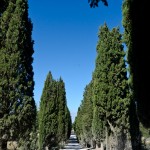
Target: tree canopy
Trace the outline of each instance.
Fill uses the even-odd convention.
[[[5,138],[6,141],[11,139],[19,141],[20,144],[27,140],[32,129],[32,125],[36,124],[35,123],[36,117],[36,107],[33,95],[34,86],[34,82],[33,77],[34,75],[32,63],[33,63],[33,58],[32,56],[34,52],[33,45],[34,43],[32,39],[32,23],[28,15],[28,5],[27,1],[21,0],[14,1],[8,1],[8,5],[5,8],[1,14],[0,19],[0,46],[1,44],[0,51],[0,139],[3,139],[4,135],[6,135]]]

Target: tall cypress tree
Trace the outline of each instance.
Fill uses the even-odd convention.
[[[72,121],[70,111],[67,105],[65,107],[65,141],[66,141],[70,138],[72,127]]]
[[[78,108],[77,115],[75,119],[75,129],[74,127],[76,135],[78,140],[81,144],[83,144],[82,141],[82,136],[83,132],[82,127],[82,101],[80,105]]]
[[[83,96],[83,100],[82,109],[83,109],[82,124],[83,136],[86,146],[92,146],[93,144],[92,142],[93,138],[92,131],[92,127],[93,111],[93,107],[92,92],[92,82],[90,82],[85,88]]]
[[[145,29],[149,28],[150,24],[149,18],[148,16],[149,12],[149,8],[148,1],[146,0],[140,1],[142,0],[124,0],[122,9],[123,13],[123,18],[122,22],[125,29],[124,37],[128,50],[128,61],[130,68],[131,87],[133,91],[134,100],[137,105],[137,107],[138,117],[140,121],[146,128],[150,128],[150,108],[149,110],[150,103],[149,99],[150,99],[149,91],[147,87],[150,83],[150,77],[149,79],[150,74],[146,66],[149,66],[149,52],[147,47],[149,47],[149,39],[144,37],[148,36],[147,35],[147,30]]]
[[[105,134],[104,133],[105,129],[104,126],[108,125],[106,119],[106,109],[107,101],[108,85],[105,83],[108,83],[107,76],[108,72],[107,59],[107,52],[109,49],[110,48],[105,46],[107,46],[109,30],[106,24],[104,26],[100,28],[99,39],[97,47],[97,53],[96,64],[95,69],[93,73],[93,96],[94,100],[93,105],[93,114],[93,134],[95,138],[97,144],[99,147],[101,142],[102,143],[103,142],[105,138]]]
[[[49,72],[46,78],[42,94],[40,103],[39,120],[39,142],[40,150],[43,150],[46,146],[50,148],[58,144],[57,136],[57,132],[58,122],[57,123],[58,116],[57,118],[58,113],[57,96],[57,83],[53,78],[51,72]]]
[[[61,77],[58,82],[58,132],[57,134],[59,135],[57,135],[59,139],[58,138],[59,142],[64,142],[65,140],[65,129],[64,131],[65,127],[65,114],[66,98],[65,85]]]
[[[9,23],[13,13],[15,6],[13,3],[9,3],[9,5],[6,10],[2,13],[2,9],[1,11],[1,15],[2,15],[0,19],[0,150],[5,148],[6,147],[6,143],[8,139],[8,132],[6,137],[5,135],[4,137],[7,127],[8,129],[7,125],[4,124],[4,122],[6,119],[6,117],[4,118],[5,115],[8,114],[8,108],[7,108],[9,104],[9,100],[7,95],[9,87],[8,82],[7,84],[7,79],[5,74],[6,74],[8,64],[9,64],[7,59],[7,54],[5,46],[6,34],[9,27]]]
[[[28,17],[28,5],[27,1],[23,0],[18,0],[14,1],[9,1],[9,4],[6,10],[2,13],[1,20],[1,25],[2,37],[0,38],[1,42],[0,57],[1,57],[0,62],[0,103],[1,111],[0,113],[1,133],[0,137],[3,138],[5,134],[6,140],[10,139],[18,140],[22,139],[24,140],[29,137],[29,134],[32,128],[32,126],[35,122],[36,114],[36,109],[35,102],[33,96],[34,85],[33,76],[34,75],[32,66],[33,58],[32,56],[34,52],[33,48],[32,31],[32,25],[31,21]]]
[[[103,25],[105,26],[101,26],[99,34],[100,39],[97,46],[97,52],[98,54],[96,62],[96,68],[94,74],[94,87],[95,105],[97,108],[98,113],[98,117],[102,120],[106,128],[106,135],[105,137],[107,141],[108,131],[109,129],[112,133],[112,137],[113,135],[116,139],[116,146],[115,144],[116,149],[123,149],[126,142],[126,139],[129,135],[129,116],[130,96],[127,77],[127,72],[124,59],[125,53],[123,49],[123,47],[121,39],[121,35],[119,32],[119,28],[113,28],[112,31],[109,30],[106,24]],[[128,134],[124,135],[124,132],[128,133]],[[119,141],[122,139],[121,143]],[[126,138],[122,138],[125,136]],[[106,145],[108,144],[107,142]]]
[[[74,125],[74,129],[76,133],[78,139],[81,144],[87,146],[92,146],[93,143],[92,142],[93,138],[92,133],[92,126],[93,110],[92,93],[92,82],[90,82],[85,88],[83,96],[83,100],[82,100],[79,108],[78,109],[77,115],[75,119]]]
[[[125,54],[122,43],[122,37],[120,33],[119,32],[119,28],[114,28],[110,33],[110,38],[112,38],[107,40],[112,42],[109,43],[110,48],[108,52],[109,59],[110,63],[108,63],[109,72],[107,76],[109,84],[109,86],[108,84],[109,90],[107,96],[108,99],[107,104],[107,109],[106,118],[110,126],[116,127],[115,128],[115,133],[113,130],[113,134],[117,137],[116,142],[117,140],[116,147],[118,150],[124,148],[129,148],[129,145],[123,145],[125,144],[129,141],[130,137],[129,128],[129,111],[131,100],[129,89],[127,74],[127,71],[124,58]]]
[[[93,102],[93,117],[92,124],[92,128],[93,142],[94,142],[93,145],[94,148],[99,147],[100,147],[100,143],[101,145],[103,141],[104,143],[105,137],[105,132],[104,134],[105,130],[105,123],[104,123],[105,121],[99,117],[99,112],[98,107],[95,102],[94,104]]]
[[[141,14],[142,12],[138,10],[139,11],[135,11],[136,7],[136,2],[134,1],[129,0],[125,0],[123,1],[122,10],[123,18],[122,22],[125,29],[124,32],[123,39],[127,47],[127,58],[129,66],[129,74],[130,72],[129,81],[130,87],[132,94],[132,96],[130,108],[130,128],[132,145],[133,149],[138,150],[142,149],[141,148],[140,146],[140,142],[139,121],[139,117],[136,116],[138,116],[137,111],[141,113],[142,114],[141,112],[145,112],[150,110],[146,108],[150,107],[149,106],[147,99],[148,98],[142,98],[141,96],[139,97],[143,91],[139,90],[139,87],[146,83],[141,80],[143,80],[147,79],[145,77],[143,78],[143,74],[142,77],[142,78],[138,78],[139,75],[137,74],[141,74],[141,73],[137,71],[142,67],[138,67],[139,63],[140,62],[144,63],[147,59],[143,57],[139,58],[144,54],[141,55],[141,51],[140,46],[144,45],[146,44],[140,44],[143,42],[139,41],[140,42],[136,41],[136,37],[137,39],[141,37],[141,35],[136,35],[139,31],[137,30],[141,30],[143,29],[141,28],[137,28],[139,22],[141,25],[141,22],[139,20],[137,24],[133,21],[135,21],[134,15],[138,13]],[[148,120],[149,113],[144,114],[140,117],[140,121],[142,117],[146,118],[141,120],[143,120],[142,122],[146,127],[150,126],[148,125],[149,119]],[[146,89],[142,95],[145,97],[147,97],[147,92],[145,95]],[[145,1],[144,3],[142,2],[140,6],[141,8],[141,5],[145,4]],[[141,108],[137,107],[137,105],[140,106],[142,106]],[[137,62],[138,58],[140,60],[142,60]],[[146,104],[146,107],[144,109],[144,105]],[[137,33],[135,33],[135,29],[136,30],[138,31],[136,31]],[[134,45],[140,45],[138,46],[134,47],[136,46]],[[140,105],[141,102],[142,102],[142,103],[142,105]],[[140,18],[138,20],[142,18],[140,16]],[[143,88],[144,89],[146,86],[143,87]],[[143,101],[146,101],[146,103],[144,102]],[[143,60],[141,59],[144,59],[144,62]],[[145,71],[142,73],[142,74],[144,73]],[[140,103],[137,101],[140,101]],[[138,54],[137,52],[138,50]],[[139,53],[140,51],[140,55]]]

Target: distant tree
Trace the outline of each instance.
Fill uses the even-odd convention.
[[[52,148],[52,147],[57,145],[58,143],[57,137],[58,121],[58,112],[57,95],[57,83],[53,78],[51,72],[48,72],[48,74],[46,78],[42,94],[40,102],[39,119],[39,144],[40,150],[42,150],[46,147]]]
[[[74,125],[74,129],[77,136],[79,142],[83,145],[87,147],[93,147],[95,146],[93,142],[95,140],[97,140],[98,136],[98,131],[100,128],[99,123],[97,126],[97,130],[96,128],[92,128],[94,123],[94,126],[97,121],[98,123],[100,119],[98,117],[94,116],[93,115],[93,85],[92,81],[87,85],[86,86],[84,90],[83,96],[83,100],[82,100],[77,112],[77,115],[75,119]],[[94,121],[93,123],[93,119],[95,119]],[[96,117],[94,118],[92,117]],[[93,137],[94,135],[94,139]]]
[[[33,125],[35,124],[36,112],[36,107],[35,102],[33,96],[34,85],[33,76],[34,75],[32,66],[33,58],[32,56],[34,52],[33,48],[32,31],[32,25],[31,21],[28,16],[28,5],[27,1],[21,0],[14,1],[9,1],[8,7],[1,13],[0,30],[0,46],[1,44],[0,51],[0,140],[2,143],[5,138],[5,141],[10,140],[10,139],[19,141],[20,144],[24,144],[23,141],[27,141]]]
[[[82,132],[83,134],[82,127],[82,118],[81,120],[82,116],[82,101],[79,107],[78,106],[77,116],[75,118],[75,123],[74,121],[75,127],[74,128],[78,141],[78,142],[82,143]]]
[[[87,147],[88,146],[92,146],[93,143],[92,142],[93,138],[92,133],[92,124],[93,114],[93,110],[92,93],[92,82],[91,82],[87,85],[86,86],[84,90],[83,96],[83,100],[81,102],[80,106],[78,108],[77,115],[75,119],[74,125],[74,129],[77,136],[78,141],[83,145]]]
[[[72,121],[70,111],[67,105],[65,107],[65,142],[70,138],[72,127]]]
[[[72,127],[72,123],[69,109],[68,108],[66,98],[65,84],[61,77],[60,78],[58,81],[54,80],[52,76],[51,72],[49,72],[46,78],[46,79],[43,90],[40,103],[39,118],[39,140],[40,150],[42,150],[46,147],[50,148],[51,149],[56,146],[58,146],[58,147],[62,144],[67,141],[70,136],[71,131]]]
[[[82,127],[83,133],[82,133],[83,135],[82,136],[84,139],[86,146],[89,146],[87,145],[91,146],[93,145],[92,140],[93,142],[92,127],[93,111],[93,106],[92,93],[93,95],[92,90],[92,82],[91,82],[85,87],[83,97],[82,108],[83,112],[82,119]]]

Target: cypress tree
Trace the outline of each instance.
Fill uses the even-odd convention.
[[[125,145],[127,146],[123,145],[128,142],[130,137],[129,130],[129,111],[131,99],[129,91],[128,80],[127,75],[127,71],[124,58],[125,54],[123,47],[121,38],[122,38],[121,34],[119,32],[119,28],[115,28],[110,32],[110,36],[111,40],[107,40],[111,41],[109,45],[110,47],[108,55],[109,56],[109,60],[112,64],[108,64],[109,70],[108,76],[107,76],[109,84],[109,86],[108,84],[109,90],[107,96],[108,100],[107,103],[107,107],[106,118],[111,128],[113,126],[116,131],[113,134],[117,137],[116,141],[117,139],[116,147],[118,150],[123,148],[129,148],[129,145]]]
[[[30,142],[29,149],[32,150],[37,150],[39,145],[38,142],[38,138],[39,130],[38,126],[39,128],[38,121],[38,110],[37,112],[36,119],[36,123],[32,130],[31,134],[30,132],[30,137],[29,144]]]
[[[36,113],[36,109],[35,102],[33,96],[34,85],[33,76],[34,75],[33,70],[32,64],[33,60],[32,54],[34,53],[33,47],[32,32],[32,25],[31,21],[28,17],[28,5],[27,1],[21,0],[14,1],[9,1],[9,4],[6,10],[2,13],[1,18],[1,26],[0,28],[2,32],[0,39],[1,44],[0,55],[1,58],[0,61],[0,105],[1,109],[0,116],[1,129],[0,134],[0,138],[7,137],[6,140],[12,139],[19,141],[27,141],[32,128],[32,125],[35,124]]]
[[[125,34],[126,42],[128,49],[128,61],[130,68],[131,79],[133,92],[134,100],[137,106],[137,109],[138,117],[140,121],[146,128],[150,128],[150,103],[149,99],[150,99],[149,91],[148,87],[150,83],[150,77],[149,79],[150,74],[146,66],[149,66],[149,52],[147,47],[149,47],[149,39],[144,37],[148,36],[147,35],[147,29],[149,28],[150,24],[150,23],[149,19],[145,19],[145,18],[149,18],[149,7],[148,0],[142,0],[144,1],[138,0],[132,0],[134,1],[128,0],[124,0],[123,11],[123,25],[125,29]]]
[[[83,102],[82,107],[83,111],[82,122],[83,137],[86,145],[86,147],[91,146],[93,145],[92,140],[93,140],[92,131],[92,126],[93,112],[93,108],[92,93],[92,82],[90,82],[85,88],[83,96]]]
[[[95,69],[93,73],[93,100],[94,98],[93,107],[93,127],[92,125],[93,130],[93,134],[95,139],[98,146],[103,142],[105,138],[105,134],[104,133],[105,129],[104,126],[108,125],[106,119],[106,109],[107,101],[108,85],[105,83],[108,83],[107,77],[108,71],[108,67],[106,63],[107,59],[107,54],[106,54],[109,48],[110,47],[105,47],[107,46],[109,30],[106,24],[102,27],[100,29],[99,37],[100,39],[97,46],[97,53],[96,64]]]
[[[75,119],[75,132],[79,143],[80,142],[82,144],[83,144],[82,141],[83,143],[82,138],[82,133],[83,135],[82,126],[82,118],[81,120],[82,116],[82,101],[80,105],[78,108],[77,115]]]
[[[91,82],[85,87],[83,95],[83,100],[82,100],[79,108],[78,109],[77,115],[75,119],[74,125],[74,129],[77,136],[79,142],[83,145],[87,147],[89,147],[93,145],[92,140],[93,142],[92,129],[92,125],[93,113],[93,109],[92,92],[92,82]]]
[[[9,67],[8,69],[9,62],[7,58],[6,60],[8,54],[7,53],[5,43],[6,45],[6,34],[9,27],[9,23],[12,16],[15,5],[13,3],[9,3],[9,5],[5,11],[0,15],[2,15],[0,19],[0,150],[6,148],[6,146],[8,138],[8,132],[7,134],[5,133],[8,128],[6,124],[4,122],[8,119],[4,116],[8,115],[7,116],[9,115],[9,108],[8,110],[9,102],[9,97],[8,99],[9,94],[7,94],[9,89],[9,85],[6,76],[6,71],[8,72]],[[2,10],[1,11],[2,13]]]
[[[39,120],[39,144],[40,150],[43,150],[45,147],[52,148],[52,147],[57,145],[58,144],[57,133],[58,121],[57,123],[58,117],[58,112],[57,95],[57,83],[53,78],[51,72],[48,72],[48,74],[46,78],[42,94],[40,102]]]
[[[100,143],[101,145],[104,140],[105,138],[105,132],[104,134],[105,128],[105,124],[103,119],[100,119],[99,114],[98,105],[97,107],[96,103],[93,103],[93,117],[92,124],[92,128],[93,142],[94,140],[93,146],[94,148],[99,147],[100,147]]]
[[[49,72],[46,78],[42,94],[40,103],[39,118],[39,146],[41,150],[47,147],[51,149],[56,146],[59,146],[66,142],[70,136],[72,125],[72,123],[69,108],[68,110],[66,98],[65,84],[61,77],[60,78],[58,81],[54,80],[52,76],[51,72]]]
[[[94,74],[94,94],[95,107],[98,107],[94,109],[98,111],[98,116],[103,123],[101,124],[106,126],[106,133],[105,137],[107,141],[107,139],[109,129],[112,133],[112,137],[113,135],[116,139],[116,146],[115,144],[116,149],[123,149],[127,138],[129,137],[129,116],[130,96],[127,77],[127,72],[124,59],[125,53],[123,49],[123,47],[121,39],[121,35],[119,32],[119,28],[113,28],[112,31],[109,30],[106,24],[103,25],[105,26],[101,26],[99,34],[100,39],[97,46],[97,51],[98,55],[96,61],[96,68]],[[128,133],[126,134],[124,136],[124,133]],[[105,144],[108,145],[108,143]]]
[[[65,107],[65,141],[66,141],[70,138],[72,127],[72,121],[70,111],[67,105]]]
[[[65,114],[66,98],[65,85],[61,77],[58,82],[58,132],[57,134],[59,142],[64,142],[65,140]]]
[[[145,109],[147,111],[149,110],[146,108],[150,106],[146,103],[143,102],[144,106],[146,104],[146,107],[139,110],[137,106],[137,105],[140,106],[140,103],[137,102],[140,100],[145,101],[145,99],[141,99],[138,95],[138,93],[140,93],[143,91],[139,91],[138,87],[143,85],[144,82],[142,80],[144,79],[145,81],[145,76],[143,79],[137,78],[139,72],[137,72],[138,65],[139,65],[137,61],[139,59],[141,60],[141,58],[138,58],[141,54],[141,52],[140,45],[141,41],[139,42],[135,40],[138,35],[134,34],[136,26],[139,26],[134,23],[134,25],[133,26],[134,17],[135,17],[133,13],[135,13],[143,13],[138,11],[136,12],[135,11],[134,9],[136,9],[135,1],[128,0],[124,0],[123,2],[122,9],[123,18],[122,21],[124,28],[125,28],[123,36],[123,39],[127,47],[127,59],[129,66],[129,83],[131,91],[132,96],[131,100],[130,111],[130,128],[132,145],[133,149],[137,150],[141,149],[140,145],[140,141],[139,120],[137,116],[137,111],[141,112],[143,111],[144,113]],[[145,121],[141,123],[144,123],[147,127],[149,121]],[[137,54],[137,51],[140,51],[140,54],[138,54],[139,52]],[[138,44],[135,49],[135,43],[136,45]],[[138,83],[142,81],[143,82],[142,84],[140,83]],[[137,79],[141,81],[139,81],[137,83]],[[147,113],[146,115],[147,117],[149,113]],[[142,58],[143,59],[146,60],[146,58]],[[143,115],[146,119],[145,115]],[[143,88],[143,90],[145,86],[146,87],[145,85]],[[144,73],[143,71],[142,75]],[[141,4],[142,5],[145,3]],[[142,29],[141,27],[140,30]],[[138,32],[140,31],[135,31]],[[145,96],[147,95],[142,95]]]
[[[1,9],[0,24],[0,43],[1,57],[3,56],[3,58],[5,54],[4,51],[5,53],[4,46],[5,48],[5,43],[7,31],[9,27],[9,23],[12,17],[13,11],[14,13],[15,5],[15,4],[11,2],[9,2],[9,4],[6,10],[2,11]],[[4,60],[2,60],[1,64],[2,64]],[[2,6],[3,8],[3,5]]]

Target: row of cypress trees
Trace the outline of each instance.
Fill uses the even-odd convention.
[[[16,141],[18,145],[13,145],[22,150],[26,149],[33,150],[38,149],[43,150],[46,146],[50,148],[54,146],[58,146],[61,142],[62,145],[69,137],[71,130],[71,117],[70,112],[67,106],[66,96],[65,89],[65,85],[62,79],[60,77],[59,81],[55,81],[52,77],[51,73],[48,73],[47,79],[46,79],[41,98],[40,107],[38,111],[35,103],[33,91],[34,89],[34,81],[33,77],[34,75],[32,63],[33,63],[33,56],[34,51],[33,46],[34,42],[32,39],[32,28],[33,28],[31,20],[28,15],[28,0],[0,0],[0,150],[7,149],[7,145],[8,141]]]
[[[150,23],[149,19],[148,14],[149,9],[148,0],[123,0],[122,8],[122,12],[123,16],[122,22],[124,29],[123,37],[123,41],[127,47],[127,60],[129,67],[129,78],[128,82],[129,90],[129,107],[126,109],[130,112],[124,116],[130,119],[128,121],[129,125],[129,129],[130,137],[132,148],[136,150],[141,149],[140,144],[140,138],[141,130],[144,134],[146,131],[149,136],[148,132],[150,125],[150,111],[149,106],[150,106],[148,86],[149,84],[149,72],[146,66],[149,64],[148,53],[149,41],[146,37],[147,33],[147,28],[149,27]],[[82,101],[80,108],[79,106],[78,115],[74,124],[76,128],[76,132],[79,134],[80,133],[79,138],[81,141],[81,135],[83,135],[79,128],[77,124],[78,124],[79,116],[81,116],[81,110],[84,111],[84,106]],[[96,108],[102,108],[98,114],[98,119],[102,113],[109,106],[103,106],[104,110],[99,103],[98,105],[94,95],[90,100],[94,103],[91,107],[93,110],[93,106],[97,106],[96,107],[94,112],[98,111]],[[93,7],[97,7],[99,2],[102,1],[104,5],[108,6],[109,1],[105,0],[89,0],[90,6]],[[99,127],[103,125],[103,121],[100,121]],[[93,93],[95,90],[95,84],[92,87]],[[92,125],[91,132],[94,133],[93,128],[93,123]],[[107,92],[105,93],[100,93],[104,96]],[[92,78],[92,85],[94,81]],[[112,126],[110,123],[108,127]],[[93,114],[93,121],[94,119],[94,113]],[[86,101],[84,97],[83,101]],[[140,127],[142,123],[142,128]],[[105,127],[107,127],[105,124],[104,123]],[[101,130],[98,132],[101,133]],[[121,116],[120,114],[120,118],[122,118]],[[98,100],[101,101],[101,99]],[[83,118],[83,113],[82,116]],[[98,125],[98,120],[97,123]],[[93,77],[94,78],[94,74]]]
[[[136,150],[140,149],[140,143],[139,138],[140,134],[138,128],[138,122],[136,118],[136,112],[135,106],[132,102],[132,93],[129,86],[127,74],[127,68],[125,58],[125,54],[124,48],[122,42],[122,36],[120,33],[119,28],[113,28],[111,31],[108,27],[106,23],[100,27],[98,36],[99,40],[97,46],[97,55],[95,65],[95,69],[92,75],[92,79],[90,83],[86,87],[83,95],[83,99],[81,104],[78,110],[77,117],[75,118],[74,127],[76,133],[79,141],[86,146],[99,147],[104,148],[105,146],[107,150],[114,148],[118,150],[123,149],[136,149]]]
[[[149,40],[150,39],[146,38],[148,33],[147,29],[150,25],[149,16],[149,9],[148,0],[123,0],[122,3],[122,24],[124,28],[124,34],[123,32],[124,41],[127,47],[127,59],[129,67],[129,74],[130,72],[129,81],[130,87],[132,91],[133,102],[136,103],[138,119],[140,123],[140,126],[142,126],[142,131],[143,129],[146,131],[150,130],[150,108],[149,110],[150,102],[150,96],[149,91],[147,87],[149,86],[150,82],[150,73],[147,68],[149,63]],[[89,5],[93,8],[98,6],[98,3],[103,2],[105,6],[109,6],[109,0],[89,0]]]
[[[52,76],[51,72],[49,72],[46,79],[43,90],[40,103],[39,118],[39,142],[40,150],[42,150],[46,147],[50,148],[62,145],[69,139],[72,127],[72,122],[70,112],[67,106],[66,95],[65,89],[65,85],[61,77],[60,78],[58,81],[54,80]]]

